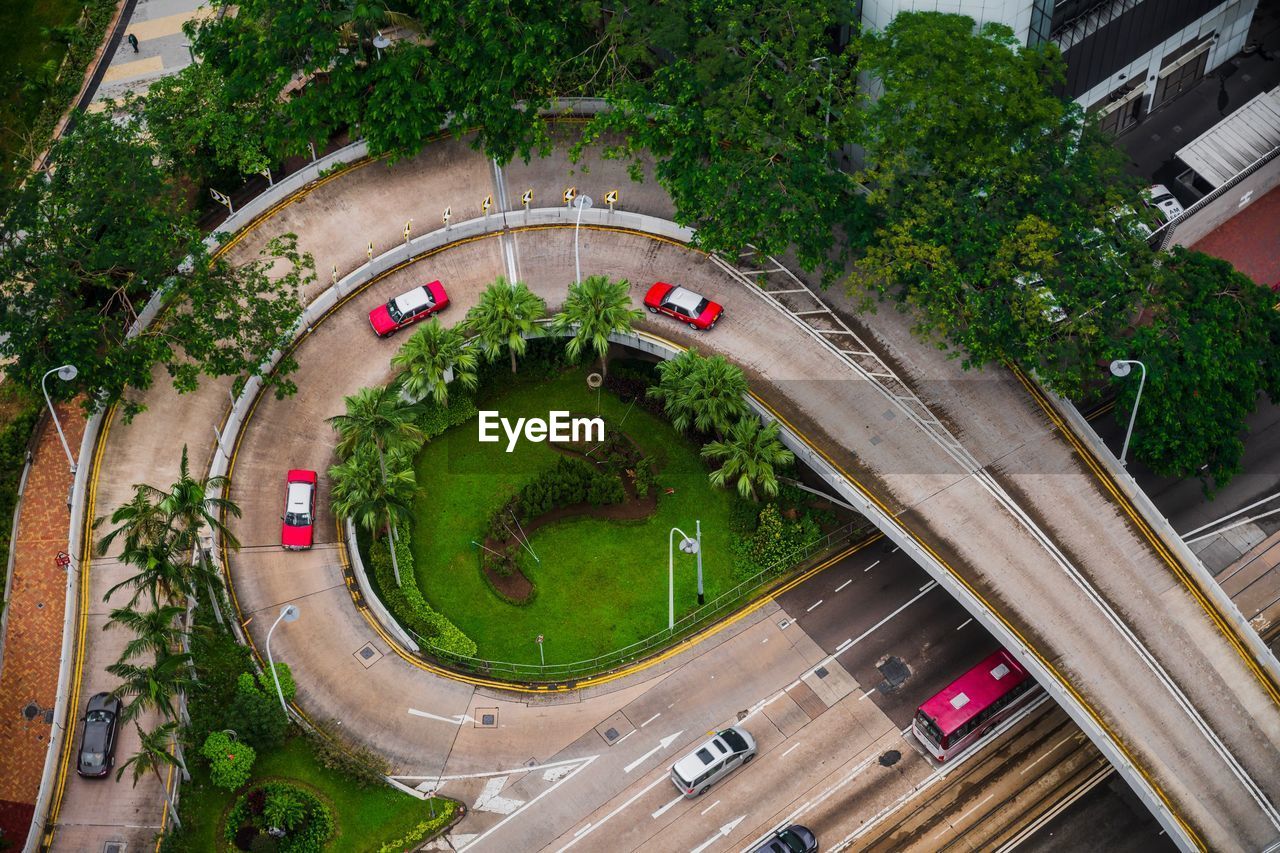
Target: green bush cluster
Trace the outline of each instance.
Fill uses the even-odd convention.
[[[207,735],[200,753],[209,761],[212,782],[215,786],[234,791],[248,781],[256,758],[256,750],[249,744],[234,740],[226,732],[216,731]]]
[[[9,425],[0,433],[0,531],[0,566],[6,566],[10,547],[9,534],[12,528],[11,524],[17,500],[17,492],[25,462],[25,451],[39,416],[39,409],[28,408],[11,421]]]
[[[272,848],[280,853],[319,853],[334,833],[334,821],[330,808],[309,790],[283,782],[268,782],[243,794],[228,813],[224,824],[224,839],[238,850],[257,850],[270,843],[267,830],[274,827],[285,831]]]
[[[305,731],[317,761],[325,768],[339,773],[362,788],[383,784],[391,769],[389,762],[379,754],[362,746],[349,743],[340,735],[338,726],[329,721],[313,720],[314,729]]]
[[[235,731],[241,740],[260,749],[269,749],[282,743],[287,735],[289,720],[280,704],[273,680],[268,673],[259,674],[245,672],[240,674],[237,680],[236,690],[226,717],[227,727]],[[296,688],[287,664],[276,663],[277,672],[281,677],[281,690],[284,694],[286,702],[291,699]]]
[[[412,849],[450,823],[454,816],[457,807],[456,803],[450,800],[438,800],[436,806],[436,817],[418,823],[407,835],[394,841],[384,844],[379,848],[378,853],[401,853],[401,851]]]
[[[369,562],[383,601],[395,617],[404,625],[427,640],[439,650],[462,656],[475,657],[477,645],[446,617],[429,606],[417,584],[408,530],[401,528],[397,532],[396,554],[402,583],[397,586],[389,550],[389,537],[373,541],[369,548]]]
[[[594,505],[601,505],[621,503],[625,497],[621,479],[615,474],[603,473],[590,463],[578,458],[562,457],[523,485],[518,493],[518,512],[525,520],[535,518],[555,508],[588,502]]]
[[[441,406],[430,399],[420,402],[421,412],[417,419],[417,424],[428,441],[442,434],[450,428],[463,424],[477,416],[478,411],[473,399],[461,395],[451,396],[448,407]]]
[[[749,577],[767,569],[780,572],[791,568],[799,557],[802,550],[817,543],[823,537],[819,525],[807,514],[800,514],[795,522],[784,519],[776,504],[769,503],[759,510],[755,530],[747,537],[739,537],[734,540],[735,562],[735,574],[741,577]]]
[[[647,457],[642,457],[636,463],[634,468],[635,486],[636,493],[639,498],[645,498],[653,488],[657,486],[657,479],[653,469],[652,461]]]

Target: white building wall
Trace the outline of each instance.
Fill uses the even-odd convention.
[[[975,20],[978,26],[989,22],[999,22],[1011,27],[1019,41],[1025,44],[1029,30],[1033,0],[863,0],[863,23],[866,28],[878,30],[885,28],[897,13],[903,11],[932,11],[967,15]]]

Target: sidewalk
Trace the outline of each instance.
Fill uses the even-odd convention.
[[[204,0],[139,0],[132,10],[124,28],[125,35],[132,35],[139,41],[136,53],[125,36],[121,38],[110,57],[89,109],[90,113],[104,109],[106,99],[118,99],[129,91],[142,95],[156,79],[176,73],[192,62],[188,41],[181,28],[186,21],[212,17],[216,11],[203,4]]]
[[[67,573],[56,565],[55,556],[68,547],[69,513],[66,500],[73,481],[55,426],[46,418],[39,428],[40,434],[20,510],[20,517],[13,549],[15,558],[8,620],[0,676],[0,839],[21,850],[29,829],[52,730],[63,629]],[[86,423],[77,403],[56,406],[69,446],[79,447]]]

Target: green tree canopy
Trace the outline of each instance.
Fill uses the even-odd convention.
[[[419,401],[429,397],[439,406],[448,406],[449,384],[445,377],[451,372],[452,380],[468,391],[475,390],[478,384],[476,352],[466,345],[466,338],[459,327],[444,327],[437,317],[433,317],[430,323],[419,327],[403,344],[391,361],[392,366],[401,369],[400,384],[408,398]]]
[[[677,430],[685,432],[692,428],[704,433],[725,434],[735,422],[748,413],[745,398],[749,389],[742,370],[721,356],[703,357],[693,348],[658,364],[659,383],[648,390],[649,396],[663,401],[665,412]]]
[[[571,284],[563,307],[552,319],[551,328],[557,332],[571,334],[565,346],[570,359],[577,360],[588,347],[600,358],[602,373],[607,374],[606,355],[609,344],[609,335],[628,333],[632,330],[633,323],[644,316],[643,310],[632,307],[629,292],[629,282],[625,279],[614,281],[603,275],[590,276],[579,283]]]
[[[532,292],[524,282],[509,283],[500,276],[482,292],[478,302],[468,311],[465,321],[466,328],[474,334],[476,344],[487,360],[494,361],[505,349],[509,354],[512,374],[517,372],[517,357],[523,354],[527,347],[527,338],[538,334],[541,330],[538,322],[546,315],[546,305],[543,299]]]
[[[776,496],[778,491],[776,469],[791,464],[795,455],[783,445],[779,437],[779,426],[775,421],[765,426],[754,415],[746,415],[732,426],[724,440],[710,442],[703,447],[701,454],[705,459],[721,461],[721,467],[710,474],[712,484],[719,487],[736,486],[738,493],[743,497],[756,502],[760,493],[770,497]]]

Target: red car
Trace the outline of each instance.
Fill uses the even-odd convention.
[[[644,299],[644,303],[651,314],[663,313],[685,323],[694,330],[711,330],[723,315],[724,311],[722,306],[692,291],[662,282],[657,282],[649,290]]]
[[[281,543],[285,550],[300,550],[309,549],[313,543],[313,530],[315,518],[315,503],[317,476],[315,471],[298,469],[288,471],[286,491],[286,511],[282,519]]]
[[[449,301],[441,282],[437,280],[426,285],[417,287],[372,310],[369,314],[369,319],[374,330],[380,337],[386,337],[400,329],[420,321],[445,308]]]

